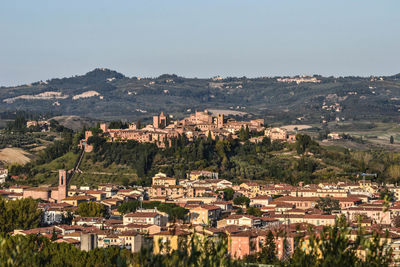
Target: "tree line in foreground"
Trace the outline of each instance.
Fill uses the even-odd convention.
[[[232,259],[229,254],[227,238],[222,237],[215,239],[202,239],[192,234],[189,239],[180,243],[179,249],[163,254],[153,254],[151,250],[144,249],[137,253],[132,253],[128,250],[119,247],[97,248],[88,252],[80,250],[71,244],[52,242],[48,238],[34,235],[22,236],[23,235],[12,236],[5,234],[0,235],[0,258],[1,266],[150,266],[254,266],[254,264],[268,264],[276,266],[388,266],[392,263],[392,251],[383,238],[379,234],[365,235],[360,228],[356,240],[349,240],[350,229],[344,224],[339,223],[334,226],[326,227],[318,233],[311,234],[304,238],[299,237],[296,241],[295,250],[293,254],[281,259],[277,258],[277,249],[271,231],[266,238],[266,243],[260,252],[239,260]]]

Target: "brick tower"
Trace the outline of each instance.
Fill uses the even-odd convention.
[[[219,129],[223,128],[224,122],[224,115],[222,114],[218,114],[217,117],[217,126]]]
[[[67,196],[67,174],[66,170],[59,170],[59,179],[58,192],[57,203],[60,203],[63,198],[64,200]]]

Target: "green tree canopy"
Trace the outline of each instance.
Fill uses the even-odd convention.
[[[16,229],[29,229],[38,227],[41,221],[42,217],[42,211],[38,207],[37,201],[30,198],[25,198],[23,199],[6,201],[0,198],[0,232],[5,233],[10,232]]]
[[[295,251],[290,261],[283,265],[288,266],[310,266],[312,267],[323,266],[389,266],[392,260],[392,249],[387,244],[375,231],[372,235],[364,235],[362,229],[359,229],[359,233],[355,241],[350,241],[349,237],[352,230],[345,222],[344,218],[340,218],[338,223],[333,226],[324,227],[322,231],[317,234],[312,234],[306,239],[299,239],[296,245]],[[365,257],[359,257],[359,250],[365,250]],[[306,250],[304,246],[306,243]]]
[[[103,204],[95,202],[89,201],[91,202],[83,202],[78,205],[77,214],[78,214],[83,217],[104,217],[107,215],[107,211],[105,206]]]
[[[261,210],[258,208],[254,207],[250,207],[246,209],[246,213],[249,215],[256,216],[256,217],[260,217],[262,214]]]
[[[248,204],[249,206],[250,200],[249,198],[244,196],[240,196],[240,197],[235,198],[233,201],[235,205],[245,205],[247,208]]]
[[[223,191],[223,197],[225,201],[229,201],[233,199],[235,192],[232,188],[225,188]]]
[[[158,201],[146,202],[140,203],[140,201],[134,200],[132,201],[125,202],[118,206],[118,211],[124,214],[135,211],[141,207],[145,209],[152,209],[157,208],[159,211],[167,213],[170,221],[183,220],[185,220],[187,215],[189,211],[188,210],[177,205],[173,203],[163,203]]]
[[[274,235],[273,234],[271,230],[269,230],[267,234],[265,242],[263,245],[261,252],[260,252],[256,255],[257,263],[266,264],[274,264],[278,262],[277,253]]]
[[[380,199],[390,201],[390,202],[395,200],[394,193],[391,191],[386,187],[384,189],[380,191],[380,195],[379,197]]]
[[[335,199],[328,197],[324,197],[326,198],[321,198],[318,200],[316,206],[314,207],[321,210],[326,214],[330,214],[335,210],[340,210],[340,208],[339,201]]]

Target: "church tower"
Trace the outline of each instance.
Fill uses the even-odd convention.
[[[64,200],[67,196],[67,171],[65,170],[59,170],[59,179],[58,192],[57,203],[60,203],[63,198]]]
[[[218,114],[217,117],[217,126],[219,129],[223,128],[224,124],[224,115],[222,114]]]

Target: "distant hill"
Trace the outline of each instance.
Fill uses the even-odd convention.
[[[89,127],[95,126],[99,121],[93,119],[82,117],[71,115],[68,115],[64,116],[59,116],[53,117],[49,120],[55,120],[60,124],[66,127],[75,131],[82,129],[84,126]]]
[[[345,120],[398,121],[400,104],[400,74],[383,77],[324,77],[316,75],[311,77],[299,77],[237,78],[233,77],[227,78],[216,77],[208,79],[186,78],[172,74],[165,74],[155,78],[127,77],[113,70],[99,68],[80,76],[42,81],[20,86],[0,88],[0,110],[24,110],[36,112],[80,116],[103,120],[125,119],[130,121],[149,118],[154,114],[164,111],[178,118],[196,110],[213,109],[245,112],[246,116],[253,116],[265,118],[267,123],[278,121],[284,123],[318,123],[324,121]],[[237,113],[241,116],[245,113]]]

